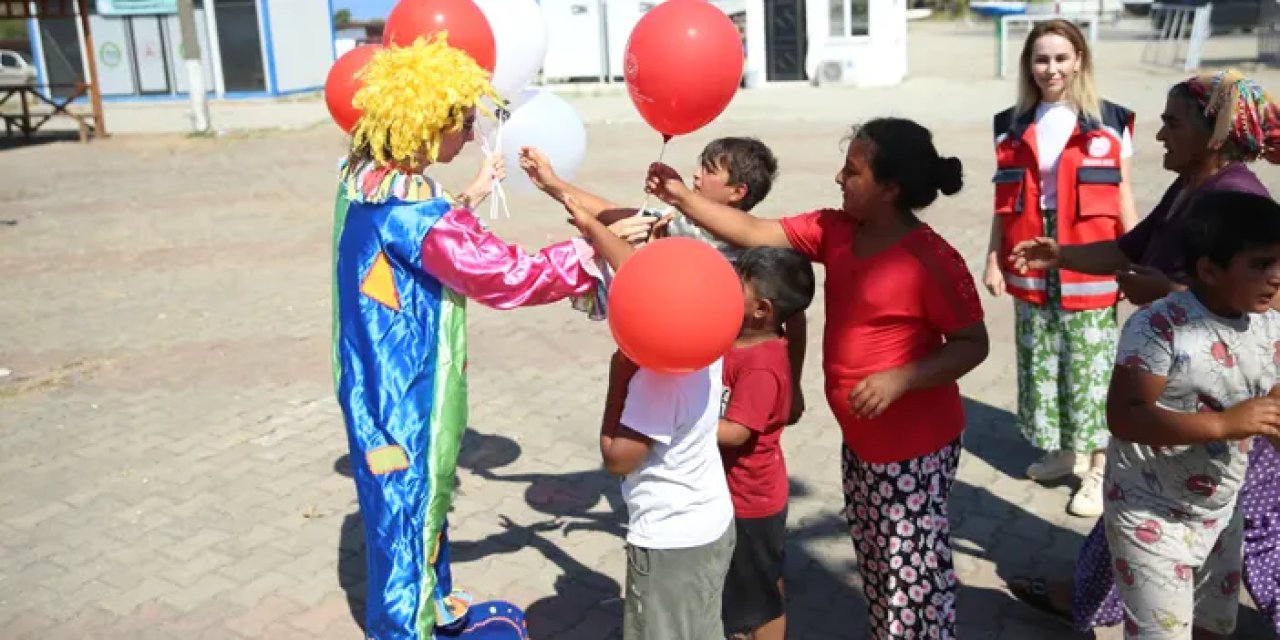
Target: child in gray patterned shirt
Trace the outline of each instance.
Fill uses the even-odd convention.
[[[1104,522],[1116,580],[1125,611],[1125,639],[1191,640],[1193,623],[1199,638],[1223,638],[1235,628],[1242,564],[1242,516],[1236,505],[1252,435],[1280,436],[1280,388],[1280,313],[1270,307],[1280,285],[1280,206],[1266,197],[1226,191],[1203,196],[1188,215],[1185,261],[1193,282],[1189,290],[1177,292],[1136,313],[1123,328],[1107,403],[1108,425],[1113,435],[1109,446],[1105,482]]]

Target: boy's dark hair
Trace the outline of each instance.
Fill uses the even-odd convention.
[[[815,275],[810,261],[794,250],[770,247],[755,247],[745,251],[736,259],[735,266],[743,282],[751,282],[758,297],[772,301],[774,309],[774,321],[780,326],[808,307],[815,295]]]
[[[1195,201],[1188,215],[1183,233],[1184,264],[1188,274],[1195,277],[1198,259],[1205,257],[1218,266],[1227,267],[1235,256],[1248,249],[1280,245],[1280,206],[1269,197],[1234,191],[1218,191],[1206,194]]]
[[[778,169],[777,161],[771,150],[759,139],[744,137],[726,137],[714,140],[707,145],[700,154],[699,161],[703,168],[713,170],[724,168],[728,174],[728,185],[744,185],[747,190],[743,199],[736,206],[743,211],[749,211],[767,196],[776,177]]]
[[[949,196],[959,192],[963,185],[963,166],[958,158],[940,156],[933,143],[931,131],[911,120],[898,118],[878,118],[854,127],[847,140],[861,140],[872,145],[871,169],[878,182],[895,184],[899,186],[898,206],[902,211],[912,212],[925,208],[935,201],[939,192]]]

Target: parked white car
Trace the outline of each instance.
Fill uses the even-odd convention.
[[[36,80],[36,69],[20,53],[10,50],[0,49],[0,88],[6,87],[27,86],[33,85]]]

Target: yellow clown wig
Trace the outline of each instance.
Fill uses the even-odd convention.
[[[468,110],[479,107],[482,98],[490,98],[497,104],[502,104],[490,82],[490,74],[466,53],[447,45],[447,34],[441,33],[429,42],[420,37],[409,47],[388,47],[377,52],[358,76],[364,84],[353,97],[353,104],[362,114],[353,131],[352,151],[367,150],[377,164],[411,166],[424,150],[428,161],[436,160],[443,134],[461,131]]]

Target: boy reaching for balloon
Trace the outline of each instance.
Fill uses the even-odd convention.
[[[734,262],[743,249],[716,236],[673,208],[637,215],[637,209],[624,207],[562,179],[554,170],[547,158],[537,148],[527,147],[521,151],[520,164],[536,187],[563,205],[569,196],[586,212],[637,247],[657,237],[687,237],[705,242],[720,251],[730,262]],[[693,178],[694,190],[707,199],[748,213],[768,195],[778,171],[777,161],[771,150],[761,141],[746,137],[726,137],[713,140],[700,152]],[[792,401],[788,424],[796,423],[806,407],[800,383],[807,343],[807,319],[803,312],[789,319],[783,327],[791,369]],[[586,310],[599,318],[603,297],[607,293],[603,287],[596,291],[592,299],[600,301]],[[616,390],[610,387],[609,398],[616,398]],[[643,232],[652,226],[652,233]],[[657,224],[650,222],[659,217]]]

